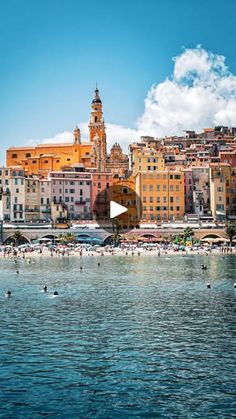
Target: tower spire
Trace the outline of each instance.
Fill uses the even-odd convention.
[[[96,85],[94,98],[92,102],[92,104],[95,103],[93,104],[99,103],[101,104],[102,102],[100,98],[99,90],[97,86],[97,82],[96,81]]]

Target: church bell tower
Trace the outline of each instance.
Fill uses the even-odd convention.
[[[96,86],[94,97],[91,104],[91,110],[89,126],[89,139],[93,146],[95,165],[98,171],[106,171],[107,146],[106,141],[106,129],[103,117],[102,101],[101,101],[98,88]]]

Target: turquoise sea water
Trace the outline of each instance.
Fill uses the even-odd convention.
[[[0,260],[0,418],[133,418],[236,418],[235,355],[236,351],[235,328],[235,316],[236,290],[232,287],[236,279],[236,256],[155,257],[151,256],[141,256],[87,257],[82,260],[74,257],[40,258],[33,266],[21,261],[18,276],[13,260]],[[12,290],[12,299],[3,298],[7,289]],[[49,288],[48,295],[40,292],[45,282]],[[59,292],[59,298],[50,298],[55,289]],[[200,269],[202,262],[208,266],[207,272]],[[211,289],[206,288],[207,281],[211,283]]]

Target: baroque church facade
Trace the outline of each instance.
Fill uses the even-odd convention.
[[[6,163],[8,167],[22,167],[28,175],[32,174],[45,176],[52,171],[60,171],[67,167],[72,167],[78,164],[86,170],[90,170],[102,173],[110,173],[116,178],[123,178],[128,176],[128,156],[122,153],[122,149],[118,143],[114,144],[109,154],[107,151],[106,128],[103,116],[103,107],[98,88],[96,87],[94,97],[91,104],[91,109],[89,125],[89,139],[87,142],[81,141],[81,135],[79,127],[76,127],[74,131],[74,139],[73,143],[57,143],[39,144],[34,146],[24,147],[11,147],[7,149],[6,156]]]

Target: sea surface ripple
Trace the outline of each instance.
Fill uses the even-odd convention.
[[[236,277],[236,257],[231,255],[223,256],[158,257],[144,256],[85,257],[81,259],[74,257],[39,258],[34,265],[19,261],[20,274],[16,276],[16,267],[12,260],[0,260],[0,418],[140,418],[190,418],[212,419],[236,418],[235,356],[236,352],[235,327],[235,313],[236,291],[233,287]],[[3,295],[8,288],[12,291],[12,298],[6,299]],[[48,294],[41,292],[44,283],[48,285]],[[51,298],[54,290],[58,290],[59,298]],[[207,272],[200,269],[202,262],[208,266]],[[207,282],[211,283],[211,290],[206,287]]]

